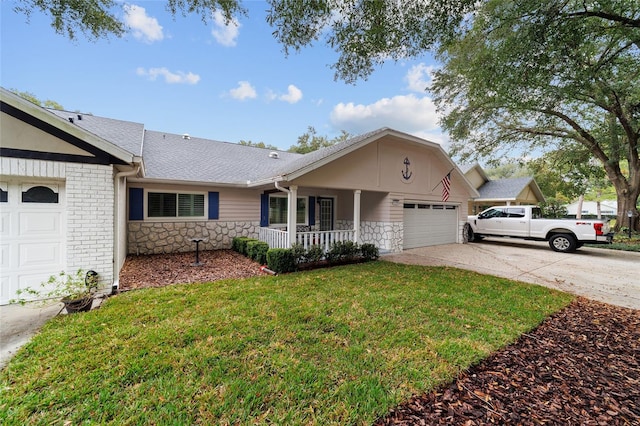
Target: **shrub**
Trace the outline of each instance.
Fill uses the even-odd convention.
[[[232,248],[239,253],[243,255],[248,256],[247,244],[251,241],[258,241],[258,240],[247,237],[234,237],[232,241]]]
[[[237,251],[235,252],[240,252],[240,240],[247,237],[234,237],[232,240],[232,244],[231,246],[232,250]]]
[[[292,245],[291,250],[293,254],[295,264],[298,265],[298,264],[306,262],[306,251],[302,245],[298,243],[296,243]]]
[[[289,249],[282,249],[274,248],[268,250],[266,255],[268,268],[278,273],[284,273],[291,272],[296,270],[296,264],[293,250]]]
[[[341,260],[352,260],[359,256],[360,252],[360,249],[357,243],[355,243],[352,241],[343,241],[341,249]]]
[[[335,263],[340,261],[342,256],[342,242],[337,241],[339,242],[336,242],[332,243],[329,249],[325,254],[325,256],[326,260],[330,263]]]
[[[324,250],[321,246],[317,245],[313,245],[308,248],[308,249],[305,256],[307,262],[314,263],[318,262],[322,260],[324,256]]]
[[[369,243],[365,243],[360,246],[360,250],[362,257],[365,261],[369,261],[376,260],[379,258],[379,249],[373,244]]]
[[[265,242],[253,240],[249,240],[247,243],[247,252],[249,257],[257,262],[261,264],[266,264],[267,258],[267,253],[269,249],[269,245]]]

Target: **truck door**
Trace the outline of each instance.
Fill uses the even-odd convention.
[[[522,237],[527,237],[529,232],[529,220],[526,216],[526,211],[524,207],[508,207],[505,209],[506,213],[506,218],[503,218],[503,235]]]
[[[477,233],[484,234],[491,234],[502,235],[503,223],[503,219],[507,216],[503,208],[493,208],[486,210],[479,214],[476,220]]]

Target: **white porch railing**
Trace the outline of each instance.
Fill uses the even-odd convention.
[[[331,244],[338,241],[353,241],[355,232],[352,230],[335,230],[333,231],[322,231],[300,232],[296,234],[296,242],[301,245],[306,249],[314,245],[321,246],[326,253],[331,248]]]
[[[339,241],[354,241],[355,230],[335,230],[331,231],[322,231],[296,232],[296,243],[300,244],[306,249],[314,245],[321,246],[325,252],[328,251],[333,243]],[[270,248],[288,248],[288,232],[271,228],[259,228],[259,240],[268,243]]]
[[[288,248],[288,232],[282,230],[270,228],[260,227],[259,232],[258,239],[268,244],[270,248]]]

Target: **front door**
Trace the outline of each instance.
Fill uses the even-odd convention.
[[[319,215],[319,221],[320,231],[329,231],[333,230],[333,224],[334,220],[333,215],[333,205],[334,201],[333,198],[319,198],[319,208],[320,206]]]

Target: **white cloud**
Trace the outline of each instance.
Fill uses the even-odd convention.
[[[149,80],[155,81],[159,77],[163,77],[166,83],[171,84],[189,84],[193,85],[198,83],[200,79],[200,76],[191,72],[186,73],[181,71],[173,72],[170,71],[166,68],[151,68],[147,70],[139,66],[136,71],[137,75],[141,76],[145,76],[149,78]]]
[[[221,11],[216,11],[213,15],[213,21],[214,29],[212,30],[212,34],[215,40],[220,44],[224,46],[232,47],[236,45],[236,38],[238,37],[241,24],[236,19],[232,19],[228,24],[225,23],[225,19]]]
[[[163,28],[158,22],[156,18],[150,17],[146,14],[145,8],[135,5],[127,5],[124,6],[125,15],[124,20],[126,25],[130,27],[133,32],[134,37],[144,42],[150,43],[164,39]]]
[[[238,87],[229,91],[230,96],[235,99],[242,100],[249,99],[253,99],[257,97],[256,89],[247,81],[238,81]]]
[[[343,129],[352,134],[360,134],[384,127],[388,127],[440,143],[444,139],[436,137],[440,132],[438,124],[438,117],[435,106],[430,98],[426,96],[420,97],[411,94],[404,96],[396,96],[392,98],[384,98],[368,105],[349,103],[339,103],[333,109],[330,115],[331,122],[336,129]]]
[[[294,104],[301,100],[303,96],[302,91],[294,85],[289,85],[287,94],[279,96],[278,100],[279,99],[283,101],[287,102],[291,104]]]
[[[432,74],[435,68],[432,66],[428,66],[424,63],[420,63],[420,64],[412,66],[407,73],[405,79],[408,83],[408,89],[414,92],[420,93],[424,93],[429,85],[430,86],[432,78]]]

